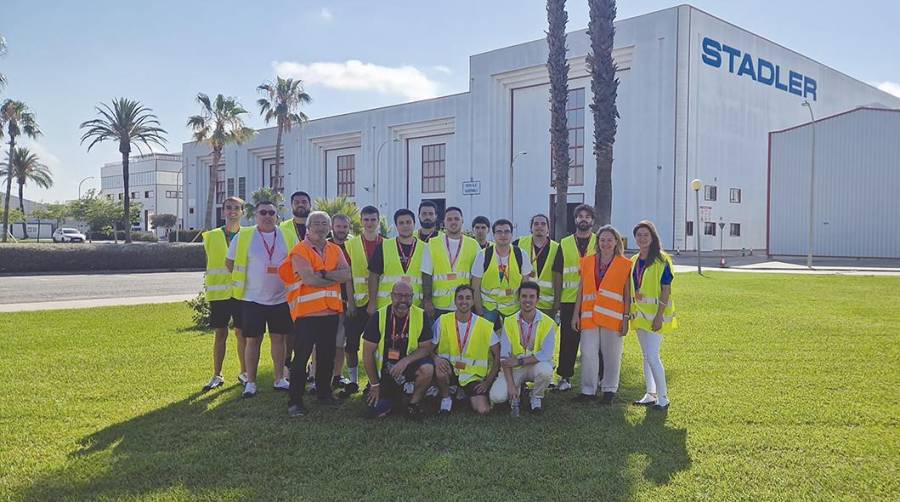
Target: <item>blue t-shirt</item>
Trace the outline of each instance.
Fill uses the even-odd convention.
[[[633,280],[639,289],[641,283],[642,277],[639,276],[639,270],[642,274],[646,267],[646,260],[639,258],[633,269]],[[670,286],[673,280],[673,276],[670,265],[667,262],[661,277],[660,284],[662,286]]]

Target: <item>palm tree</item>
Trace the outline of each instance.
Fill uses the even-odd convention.
[[[0,34],[0,56],[5,55],[7,46],[6,41],[2,34]],[[4,87],[7,81],[6,75],[0,72],[0,90]]]
[[[244,209],[244,217],[251,222],[255,219],[255,213],[256,205],[261,202],[266,201],[273,203],[275,206],[277,211],[280,213],[284,205],[283,195],[270,187],[263,186],[251,193],[249,201],[245,202]]]
[[[301,125],[308,121],[308,117],[302,112],[298,110],[301,105],[310,103],[312,97],[304,91],[301,80],[287,79],[278,76],[275,83],[268,82],[258,86],[257,90],[267,97],[258,99],[257,103],[260,109],[260,115],[263,116],[266,124],[274,120],[277,126],[276,147],[276,179],[281,179],[283,171],[282,146],[282,137],[284,132],[291,132],[293,125]],[[272,187],[283,191],[283,186]]]
[[[97,143],[105,141],[117,141],[122,159],[122,165],[124,196],[124,207],[122,219],[126,243],[131,243],[131,223],[128,218],[131,213],[129,173],[129,160],[132,146],[142,154],[141,144],[150,152],[152,143],[164,148],[166,130],[159,127],[159,121],[149,108],[145,107],[138,101],[125,98],[119,98],[112,101],[112,106],[103,103],[95,108],[100,118],[87,121],[80,125],[80,129],[86,129],[81,138],[82,145],[88,139],[92,140],[88,146],[88,152]]]
[[[237,101],[234,97],[225,97],[221,94],[217,95],[213,103],[206,94],[199,93],[196,98],[202,109],[200,115],[190,116],[186,125],[192,129],[194,141],[199,142],[208,141],[212,149],[213,160],[209,167],[209,186],[204,223],[204,229],[213,229],[213,207],[216,190],[216,170],[221,161],[223,148],[230,143],[241,144],[255,134],[253,129],[245,126],[241,116],[248,113]]]
[[[594,152],[596,164],[595,206],[595,226],[610,224],[611,219],[612,195],[612,185],[611,181],[614,143],[617,126],[616,120],[619,116],[616,104],[618,81],[616,77],[617,66],[612,57],[615,30],[613,22],[616,15],[616,0],[589,0],[589,16],[588,33],[591,43],[591,50],[587,57],[587,62],[591,75],[591,87],[593,98],[590,108],[593,114]]]
[[[547,0],[548,27],[547,36],[549,51],[547,66],[550,80],[551,136],[551,160],[553,176],[552,184],[556,190],[556,199],[553,214],[556,240],[563,238],[566,232],[568,176],[570,163],[567,118],[566,114],[568,91],[568,78],[569,66],[566,59],[566,36],[565,29],[568,17],[565,8],[565,0]]]
[[[16,178],[18,186],[19,210],[25,215],[23,191],[27,182],[30,181],[42,188],[46,189],[52,186],[53,182],[49,168],[40,161],[37,155],[25,147],[17,147],[14,152],[12,162],[4,165],[5,166],[0,172],[0,177],[6,176],[8,183],[11,178]],[[22,223],[24,238],[29,238],[24,220]]]
[[[42,134],[35,119],[34,115],[23,102],[7,99],[0,108],[0,132],[5,126],[9,141],[9,148],[7,159],[12,160],[14,155],[17,137],[23,134],[27,137],[34,138]],[[7,242],[9,221],[9,205],[11,194],[12,176],[7,178],[4,206],[3,231],[2,242]]]

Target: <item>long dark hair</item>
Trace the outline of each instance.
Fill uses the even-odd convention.
[[[662,253],[659,234],[654,224],[648,220],[641,220],[633,229],[633,235],[636,239],[636,233],[640,228],[644,228],[648,230],[651,237],[651,241],[646,259],[648,264],[653,263],[658,260],[662,260]]]

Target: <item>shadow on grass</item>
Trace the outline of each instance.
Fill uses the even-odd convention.
[[[377,422],[363,420],[364,402],[357,396],[337,409],[321,410],[312,402],[307,417],[291,420],[286,417],[286,397],[265,388],[255,399],[241,400],[237,384],[224,390],[194,394],[167,406],[104,428],[84,438],[63,467],[38,478],[22,496],[27,500],[140,497],[240,499],[307,498],[455,498],[498,499],[514,494],[534,498],[584,497],[610,499],[631,498],[639,491],[668,483],[674,475],[689,468],[691,462],[686,449],[687,430],[667,427],[665,414],[619,406],[577,405],[570,402],[571,393],[548,397],[544,415],[509,418],[502,406],[487,417],[477,417],[459,408],[447,419],[430,418],[417,424],[396,416]]]

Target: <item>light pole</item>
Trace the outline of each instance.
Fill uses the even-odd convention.
[[[703,182],[699,179],[694,179],[691,183],[691,187],[695,192],[695,202],[696,216],[694,228],[694,233],[696,237],[697,266],[698,274],[702,275],[701,259],[700,230],[699,192],[703,185]]]
[[[176,183],[176,214],[175,237],[175,243],[179,243],[179,225],[180,227],[179,218],[180,208],[182,201],[183,197],[183,193],[181,185],[181,178],[183,167],[177,172]]]
[[[816,136],[815,120],[812,107],[808,100],[804,100],[801,105],[807,108],[810,114],[810,122],[812,139],[811,144],[811,159],[810,182],[809,199],[808,244],[807,267],[812,269],[814,230],[814,194],[815,172]]]
[[[380,208],[379,203],[378,179],[379,169],[379,161],[382,150],[387,144],[392,142],[397,143],[401,140],[394,138],[393,139],[389,139],[382,142],[377,150],[375,158],[374,175],[373,188],[374,194],[374,198],[375,206]]]
[[[510,161],[509,170],[509,188],[510,216],[514,222],[516,220],[515,216],[514,201],[514,164],[516,160],[521,156],[527,155],[528,151],[520,151],[513,156]]]
[[[80,181],[78,185],[78,200],[82,199],[81,198],[81,190],[82,184],[86,181],[90,179],[94,179],[96,178],[92,176],[88,176]]]

